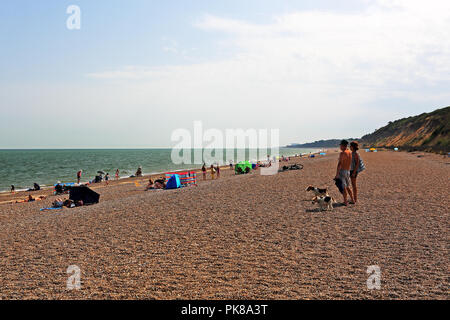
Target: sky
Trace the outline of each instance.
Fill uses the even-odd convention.
[[[385,125],[389,121],[430,111],[450,105],[450,1],[432,0],[325,0],[303,1],[236,0],[156,1],[143,0],[49,1],[2,1],[0,8],[0,148],[145,148],[174,146],[171,136],[176,129],[193,130],[194,121],[201,121],[203,129],[280,129],[280,145],[334,138],[359,137]],[[77,5],[81,12],[79,29],[67,29],[67,7]]]

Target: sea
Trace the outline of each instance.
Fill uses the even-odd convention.
[[[71,182],[76,182],[76,174],[81,168],[83,172],[81,182],[87,182],[94,178],[98,171],[109,173],[111,179],[114,179],[116,169],[119,169],[121,179],[134,175],[140,165],[144,174],[154,174],[185,169],[200,169],[203,163],[195,163],[194,158],[200,154],[200,160],[204,155],[207,165],[213,163],[228,164],[232,160],[234,164],[241,160],[255,161],[260,160],[266,160],[271,150],[239,149],[222,149],[222,155],[211,150],[191,150],[191,160],[186,163],[179,163],[173,160],[172,149],[48,149],[8,150],[0,150],[0,192],[10,191],[11,185],[15,186],[16,191],[32,188],[35,181],[42,187],[52,186],[58,182],[66,183]],[[291,156],[299,154],[307,154],[317,152],[317,149],[294,148],[279,148],[279,156]],[[188,155],[177,151],[179,157],[184,155],[187,160]],[[218,161],[210,161],[211,157]],[[223,161],[217,160],[223,157]]]

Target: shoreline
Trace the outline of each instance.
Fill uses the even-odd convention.
[[[180,171],[178,172],[189,171],[194,171],[198,173],[202,171],[197,167],[192,168],[171,170],[161,172],[147,173],[143,173],[142,177],[137,177],[129,176],[119,177],[119,180],[115,180],[114,176],[111,175],[110,178],[109,183],[113,182],[113,181],[117,182],[123,180],[138,178],[151,178],[163,175],[167,172],[175,172]],[[0,191],[0,197],[4,197],[9,195],[20,194],[25,194],[31,192],[35,192],[53,190],[55,186],[42,185],[40,191],[28,191],[28,189],[18,189],[12,194],[10,190],[6,190]],[[315,152],[306,153],[302,153],[299,155],[303,156],[311,154],[317,155],[324,150],[329,150],[327,149],[311,149]],[[89,186],[95,186],[100,184],[104,184],[104,180],[100,183],[89,183],[89,181],[84,182],[80,182],[81,185],[86,184]],[[223,165],[219,168],[224,168],[229,167],[229,165]],[[75,182],[61,182],[62,184],[67,183],[74,183],[77,185]],[[294,157],[295,153],[294,155],[286,155],[286,157]],[[257,160],[264,162],[265,158],[264,160]],[[233,166],[235,164],[233,161]],[[0,200],[0,204],[2,203]],[[281,157],[281,155],[278,156]]]

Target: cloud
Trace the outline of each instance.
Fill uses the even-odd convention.
[[[147,97],[169,108],[183,107],[208,117],[219,126],[220,122],[208,113],[211,108],[224,109],[230,113],[223,116],[225,123],[239,114],[248,114],[247,123],[271,126],[283,126],[290,137],[305,135],[317,126],[312,125],[310,119],[320,120],[329,131],[327,135],[339,134],[352,135],[362,134],[368,126],[372,128],[407,110],[374,110],[373,106],[379,98],[385,100],[401,98],[421,103],[429,108],[450,100],[450,92],[435,89],[449,87],[450,77],[450,1],[428,0],[425,6],[422,1],[407,0],[361,0],[367,4],[365,11],[348,13],[324,11],[302,11],[276,16],[264,25],[242,20],[230,19],[207,14],[195,22],[194,26],[202,31],[216,33],[218,49],[224,46],[232,49],[233,54],[221,60],[193,64],[157,67],[139,66],[130,66],[111,71],[90,73],[89,78],[119,81],[140,80],[140,86],[146,86]],[[370,117],[374,122],[365,122],[353,128],[344,128],[336,122],[336,118],[343,114],[349,115],[350,120],[365,121]]]

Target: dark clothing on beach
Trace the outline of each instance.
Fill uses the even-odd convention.
[[[345,187],[342,180],[339,178],[335,179],[333,180],[335,180],[335,184],[337,187],[340,193],[343,193],[345,188]]]
[[[356,152],[352,152],[352,157],[350,170],[352,171],[356,168],[357,164],[357,157],[359,162],[359,154]]]
[[[55,194],[63,194],[64,190],[63,192],[63,186],[59,184],[58,183],[55,187]]]

